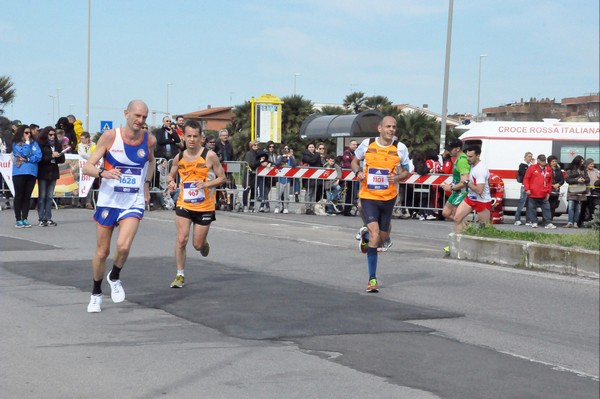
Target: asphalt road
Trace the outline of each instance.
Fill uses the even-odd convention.
[[[121,277],[127,294],[125,303],[112,304],[106,284],[103,311],[99,314],[85,313],[91,286],[91,258],[95,244],[95,227],[89,210],[67,209],[55,212],[56,228],[15,229],[12,211],[0,211],[0,354],[0,390],[2,398],[77,398],[101,395],[129,398],[182,397],[189,398],[436,398],[597,398],[599,394],[599,280],[595,280],[491,266],[444,258],[442,249],[452,228],[451,223],[394,220],[392,250],[380,256],[378,273],[381,286],[380,294],[366,294],[367,272],[366,261],[353,237],[360,223],[357,217],[220,213],[210,230],[211,253],[207,259],[189,250],[185,289],[168,288],[175,274],[173,254],[174,214],[166,211],[148,212]]]

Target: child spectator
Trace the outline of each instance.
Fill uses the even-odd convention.
[[[330,202],[338,198],[341,191],[340,180],[339,178],[342,176],[342,171],[340,163],[337,161],[335,156],[331,154],[325,155],[325,162],[324,167],[330,169],[335,169],[338,178],[334,180],[325,180],[324,187],[325,193]],[[334,214],[333,206],[329,202],[324,209],[329,216]]]

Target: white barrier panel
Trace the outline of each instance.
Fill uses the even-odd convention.
[[[81,172],[86,160],[75,154],[65,154],[65,163],[59,165],[60,176],[57,182],[54,194],[55,197],[86,197],[92,187],[95,178],[81,174]],[[12,169],[13,163],[12,154],[0,154],[0,171],[14,197],[14,185],[12,179]],[[37,182],[32,197],[37,198]],[[99,161],[98,166],[102,163]]]

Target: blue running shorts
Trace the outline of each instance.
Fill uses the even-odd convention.
[[[119,222],[124,219],[129,218],[136,218],[141,220],[144,215],[144,209],[136,208],[125,209],[105,207],[97,207],[96,211],[93,216],[94,220],[100,225],[104,227],[114,227],[118,226]]]

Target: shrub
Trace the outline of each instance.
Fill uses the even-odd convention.
[[[592,219],[589,221],[584,223],[584,227],[589,227],[596,231],[600,231],[600,205],[597,205],[594,209],[594,211],[592,215]]]

